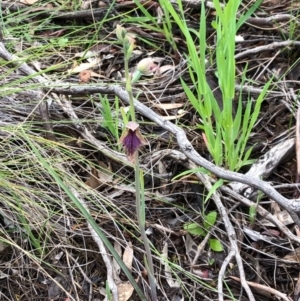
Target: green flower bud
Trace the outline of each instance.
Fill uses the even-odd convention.
[[[142,75],[143,75],[147,76],[152,75],[158,71],[159,71],[159,66],[156,64],[152,58],[143,58],[138,64],[136,70],[133,74],[131,83],[133,84],[139,80]]]
[[[157,70],[158,66],[159,65],[155,64],[152,58],[144,58],[139,62],[137,66],[137,70],[143,75],[151,75]]]
[[[123,27],[118,24],[116,27],[116,33],[118,40],[122,43],[124,43],[126,40],[126,42],[128,41],[127,34],[127,30]]]

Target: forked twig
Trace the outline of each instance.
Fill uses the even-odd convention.
[[[237,239],[235,231],[232,225],[226,210],[221,200],[220,196],[218,192],[214,192],[211,197],[216,205],[224,223],[230,244],[230,251],[224,261],[219,272],[218,279],[218,290],[219,300],[222,301],[224,300],[223,295],[223,279],[228,265],[233,257],[235,257],[239,270],[241,283],[247,294],[250,301],[255,301],[254,296],[247,282],[245,277],[245,273],[243,265],[242,260],[238,247],[237,243]],[[209,179],[208,175],[197,173],[198,178],[200,179],[208,191],[212,190],[212,185]]]
[[[90,223],[87,223],[88,227],[93,239],[99,248],[100,253],[105,264],[107,272],[107,281],[112,293],[114,301],[118,301],[119,300],[118,295],[118,291],[117,286],[114,281],[113,272],[113,267],[110,259],[108,255],[105,247],[103,242]],[[79,194],[74,188],[70,187],[70,190],[86,210],[89,214],[89,209],[86,204],[82,197]]]
[[[230,181],[240,182],[252,186],[261,191],[285,209],[286,209],[293,219],[296,224],[300,227],[300,220],[297,214],[300,210],[300,203],[298,199],[287,199],[274,189],[268,182],[258,179],[253,178],[243,174],[231,171],[218,167],[201,156],[194,148],[191,143],[187,138],[184,130],[172,123],[165,120],[151,109],[135,99],[134,104],[137,111],[151,120],[161,127],[175,135],[179,146],[185,155],[192,161],[199,166],[203,167],[220,178]],[[125,89],[118,85],[103,85],[85,86],[65,84],[60,84],[60,88],[56,88],[52,89],[57,93],[70,94],[85,94],[94,93],[113,94],[117,96],[125,102],[129,104],[129,96]],[[51,88],[50,82],[47,88]]]

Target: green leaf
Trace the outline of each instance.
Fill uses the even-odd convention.
[[[114,121],[113,113],[111,109],[109,100],[108,100],[107,96],[105,96],[99,95],[100,100],[102,105],[101,112],[101,114],[103,118],[102,126],[105,128],[107,128],[116,139],[118,138],[118,131],[116,130],[117,126],[115,125],[118,121],[116,118]]]
[[[183,228],[191,234],[193,235],[204,236],[205,236],[206,233],[205,232],[197,223],[186,223],[188,224],[184,224]]]
[[[60,47],[64,47],[68,44],[69,40],[68,38],[60,38],[58,41],[58,43]]]
[[[257,0],[259,1],[255,1],[254,4],[251,8],[248,8],[246,13],[241,15],[238,21],[236,26],[237,30],[244,24],[247,20],[257,9],[261,4],[264,1],[262,0]]]
[[[216,239],[209,239],[209,244],[211,249],[216,252],[222,252],[224,250],[222,245],[220,241]]]
[[[215,211],[213,211],[209,213],[205,216],[204,222],[204,226],[205,230],[209,231],[213,225],[215,225],[216,220],[217,216],[217,212]]]
[[[211,23],[212,27],[215,29],[217,29],[217,23],[214,19]]]
[[[206,203],[213,193],[215,193],[218,188],[223,185],[224,182],[223,179],[219,179],[211,188],[206,197],[204,203]]]
[[[213,258],[212,258],[208,260],[208,264],[211,265],[213,265],[215,263],[215,259]]]
[[[252,225],[255,221],[257,210],[256,211],[256,206],[250,206],[249,211],[249,218],[251,224],[252,222]]]
[[[187,170],[177,175],[174,178],[173,177],[171,181],[173,181],[182,177],[186,175],[193,174],[199,172],[205,174],[209,174],[211,173],[202,167],[198,167],[200,168],[190,169],[192,170]]]

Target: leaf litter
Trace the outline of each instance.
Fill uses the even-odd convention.
[[[65,182],[74,184],[86,200],[93,217],[105,232],[110,241],[122,248],[118,251],[140,287],[148,294],[146,277],[142,277],[145,268],[143,250],[136,224],[134,198],[133,173],[130,162],[116,160],[119,151],[117,138],[106,128],[102,127],[101,113],[94,104],[99,102],[98,94],[84,92],[77,95],[55,95],[50,91],[42,96],[50,103],[46,116],[40,108],[40,84],[3,61],[1,81],[2,90],[0,115],[2,180],[1,191],[1,219],[3,243],[1,260],[6,281],[2,286],[2,295],[14,301],[17,294],[25,300],[40,300],[57,298],[80,300],[95,300],[107,295],[106,288],[107,272],[102,257],[90,234],[85,220],[78,210],[52,178],[29,146],[20,128],[22,128]],[[6,46],[12,53],[21,48],[16,54],[30,65],[33,60],[39,63],[39,71],[46,81],[56,85],[80,83],[81,85],[123,83],[124,73],[122,52],[113,37],[114,21],[105,20],[102,27],[97,27],[98,18],[92,16],[93,9],[105,7],[105,13],[120,21],[129,20],[128,31],[135,34],[136,58],[131,61],[132,73],[141,60],[151,56],[156,61],[159,72],[152,70],[135,85],[136,97],[166,120],[173,120],[181,126],[197,151],[210,159],[199,126],[199,118],[185,96],[179,78],[187,78],[186,46],[177,28],[172,28],[178,52],[169,45],[159,22],[155,30],[145,23],[136,24],[129,19],[137,17],[143,12],[133,1],[117,1],[112,8],[104,1],[87,1],[82,9],[89,10],[90,15],[78,20],[75,14],[81,10],[71,3],[63,7],[74,14],[73,20],[78,28],[77,33],[69,19],[56,18],[55,12],[47,15],[37,1],[25,1],[21,11],[7,10],[3,0],[4,35]],[[195,264],[194,259],[203,240],[202,236],[189,233],[185,225],[193,223],[203,227],[204,214],[217,209],[213,201],[204,202],[207,192],[197,177],[172,181],[174,177],[190,169],[187,159],[181,160],[172,151],[179,150],[176,140],[146,116],[140,116],[141,130],[149,143],[141,148],[142,168],[146,171],[145,176],[147,210],[146,215],[148,225],[155,225],[149,239],[157,251],[155,256],[156,276],[161,300],[188,299],[191,293],[196,300],[217,299],[216,282],[225,258],[212,251],[208,241]],[[258,161],[254,168],[264,166],[264,171],[242,170],[278,186],[281,194],[291,199],[298,189],[296,178],[298,173],[296,155],[290,150],[295,147],[290,136],[295,134],[297,97],[299,88],[297,68],[298,46],[289,45],[282,48],[256,48],[282,41],[282,35],[290,31],[288,21],[272,21],[269,14],[294,16],[300,8],[293,2],[263,1],[259,18],[254,16],[240,30],[237,39],[238,68],[244,68],[244,62],[248,63],[248,76],[253,79],[253,87],[243,87],[245,95],[249,93],[254,97],[269,77],[277,75],[276,97],[267,97],[249,143],[254,147],[253,155]],[[257,300],[272,300],[274,295],[285,300],[299,300],[298,243],[286,237],[286,228],[299,237],[295,223],[286,210],[272,205],[272,200],[265,196],[257,204],[257,191],[244,185],[235,190],[243,197],[248,197],[254,206],[261,206],[270,211],[280,223],[276,225],[257,213],[254,224],[248,218],[249,208],[224,194],[222,200],[240,240],[237,245],[247,272],[245,276]],[[240,300],[247,300],[246,292],[242,292],[236,262],[226,268],[224,294]],[[115,272],[121,282],[117,283],[119,300],[140,300],[123,272],[113,264]],[[228,243],[222,219],[218,214],[218,221],[210,231],[210,235],[224,246],[224,255],[228,254]],[[117,125],[126,118],[120,108],[126,106],[122,99],[108,94]],[[187,7],[185,16],[191,27],[197,29],[199,17],[197,9]],[[145,5],[149,14],[164,19],[159,3],[151,1]],[[209,70],[215,97],[219,98],[213,64]],[[53,141],[45,139],[47,123],[55,137]],[[30,58],[32,43],[35,39],[38,51]],[[213,49],[213,29],[208,27],[211,37],[208,42]],[[264,19],[265,23],[259,28],[251,25]],[[299,35],[298,23],[295,19],[295,36]],[[88,294],[84,288],[87,284],[87,278],[91,284]],[[20,24],[30,30],[20,33]],[[209,7],[208,14],[213,20],[213,8]],[[67,174],[59,167],[64,164]],[[279,149],[276,153],[275,159],[271,152]],[[118,16],[114,15],[113,10],[120,12]],[[123,128],[118,125],[120,136]],[[77,260],[70,260],[69,253]],[[86,131],[91,135],[83,136]]]

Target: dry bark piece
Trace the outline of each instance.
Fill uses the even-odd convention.
[[[113,259],[113,263],[114,273],[115,271],[114,276],[114,280],[116,281],[120,281],[119,277],[120,271],[121,273],[121,268],[115,259],[114,257]],[[121,259],[122,253],[122,249],[120,244],[116,241],[114,243],[114,248]]]
[[[284,257],[283,259],[290,262],[296,263],[300,263],[300,247],[297,248],[289,253],[285,256]]]
[[[275,213],[273,216],[284,225],[287,226],[293,224],[294,222],[289,213],[285,210],[281,210],[280,212],[275,215]],[[266,227],[274,227],[274,224],[268,220],[266,219],[262,219],[261,221],[260,219],[260,224]]]
[[[286,250],[293,251],[292,249],[288,248],[283,246],[283,244],[288,244],[289,242],[290,241],[283,239],[278,238],[280,237],[276,237],[276,238],[265,235],[263,235],[257,231],[255,231],[249,228],[245,227],[244,226],[243,231],[254,241],[263,241],[273,245],[277,247],[278,248],[282,248]]]
[[[130,282],[124,282],[118,285],[118,293],[119,301],[126,301],[131,297],[134,290],[134,289]]]
[[[130,241],[129,243],[126,247],[123,254],[123,261],[124,263],[127,267],[129,271],[132,271],[133,255],[132,243]]]
[[[268,298],[267,300],[273,299],[274,297],[274,295],[280,298],[285,301],[292,301],[292,299],[285,294],[280,292],[279,291],[268,286],[248,281],[247,280],[248,285],[253,288],[257,291],[262,295],[267,297]],[[239,282],[242,281],[237,277],[233,276],[229,276],[229,278]]]
[[[185,245],[186,252],[187,256],[188,257],[191,264],[192,264],[193,260],[196,255],[197,251],[197,244],[193,241],[192,237],[188,234],[186,234]]]
[[[173,279],[172,275],[172,271],[167,261],[168,259],[168,243],[166,242],[164,242],[161,256],[163,260],[162,261],[163,266],[164,264],[164,268],[165,278],[169,286],[172,288],[174,287],[179,288],[180,286],[179,282]]]
[[[289,139],[278,144],[268,151],[267,153],[260,157],[258,161],[252,165],[250,169],[245,175],[255,179],[262,179],[269,176],[272,172],[280,163],[284,159],[291,154],[294,150],[295,140],[293,139]],[[249,198],[255,190],[254,188],[242,183],[233,182],[229,184],[232,189],[240,193]]]
[[[55,277],[48,289],[48,298],[51,300],[55,300],[59,299],[64,292],[69,290],[69,284],[65,277],[60,276],[56,276],[58,277]]]

